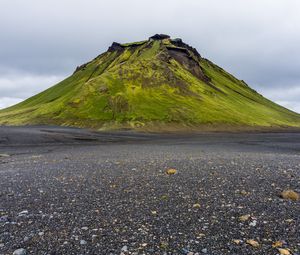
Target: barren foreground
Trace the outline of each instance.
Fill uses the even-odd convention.
[[[98,133],[77,129],[46,127],[7,128],[0,127],[0,254],[12,254],[16,249],[23,248],[19,252],[30,254],[196,254],[279,254],[278,248],[284,248],[292,254],[300,254],[300,202],[282,198],[278,195],[285,189],[289,188],[299,193],[300,189],[300,133],[213,134],[179,135],[138,134],[129,132],[115,133]],[[170,168],[176,169],[177,173],[171,176],[165,172]]]

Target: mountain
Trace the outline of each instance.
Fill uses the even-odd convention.
[[[124,44],[114,43],[103,53],[91,61],[78,67],[72,75],[56,85],[16,105],[0,111],[0,124],[7,125],[41,124],[86,127],[101,129],[129,128],[149,130],[190,129],[212,128],[219,129],[233,129],[241,127],[255,128],[260,127],[300,127],[300,115],[276,104],[265,98],[252,89],[243,81],[236,78],[210,61],[200,56],[196,49],[185,43],[180,39],[172,39],[168,36],[157,34],[144,41]]]

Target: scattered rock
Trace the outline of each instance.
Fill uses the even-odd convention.
[[[0,222],[8,222],[9,221],[8,216],[9,215],[4,215],[0,217]]]
[[[88,243],[84,240],[80,240],[80,245],[86,245]]]
[[[24,210],[20,212],[19,213],[18,215],[20,216],[25,215],[29,213],[28,210]]]
[[[258,242],[252,239],[250,239],[246,241],[246,243],[256,248],[258,248],[260,245]]]
[[[289,199],[295,201],[296,201],[300,199],[300,195],[296,192],[294,190],[288,189],[289,190],[285,190],[281,193],[281,197],[284,199]]]
[[[27,253],[27,251],[25,249],[21,248],[16,250],[13,252],[13,255],[26,255]]]
[[[187,249],[186,248],[182,248],[182,253],[187,255],[188,254],[191,252]]]
[[[249,226],[255,227],[257,223],[256,219],[255,221],[254,219],[253,221],[249,223]]]
[[[204,248],[200,251],[203,253],[207,253],[208,251],[208,249],[206,248]]]
[[[177,173],[177,170],[175,169],[169,168],[171,169],[167,169],[166,173],[169,175],[173,175]]]
[[[247,191],[243,190],[241,190],[240,193],[241,195],[245,196],[249,194]]]
[[[23,240],[25,242],[26,242],[30,240],[30,237],[26,236],[25,236]]]
[[[126,245],[122,247],[121,250],[123,252],[127,252],[128,250],[128,245],[127,247]]]
[[[39,232],[38,234],[39,236],[43,236],[44,234],[44,232]]]
[[[291,255],[291,253],[288,249],[278,248],[279,253],[282,255]]]
[[[251,216],[250,214],[245,214],[247,215],[243,215],[239,217],[239,220],[243,222],[247,221],[247,219],[248,221]]]
[[[169,245],[168,242],[164,241],[163,240],[160,244],[160,248],[163,249],[167,249]]]
[[[234,239],[232,240],[233,242],[234,243],[238,245],[242,243],[242,240],[238,239]]]
[[[273,243],[272,246],[273,248],[282,247],[283,246],[283,242],[281,241],[277,241]]]

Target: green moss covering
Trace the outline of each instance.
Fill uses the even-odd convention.
[[[146,41],[122,45],[124,49],[102,54],[69,77],[56,85],[16,105],[0,111],[0,125],[48,124],[69,125],[82,127],[108,128],[142,128],[155,125],[177,125],[185,127],[202,127],[200,125],[264,127],[300,127],[300,119],[299,115],[276,104],[265,98],[245,84],[208,60],[196,56],[194,52],[189,48],[174,46],[169,39]],[[179,52],[170,54],[169,49]],[[173,54],[178,54],[178,58],[174,58]],[[182,49],[186,50],[187,54]]]

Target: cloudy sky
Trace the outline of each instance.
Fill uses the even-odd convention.
[[[265,96],[295,111],[300,112],[300,0],[155,0],[50,0],[0,0],[0,108],[8,106],[35,94],[56,83],[72,73],[77,66],[95,57],[108,48],[112,41],[127,42],[142,40],[156,33],[165,33],[175,37],[180,37],[187,43],[197,48],[201,55],[211,60],[247,83]]]

